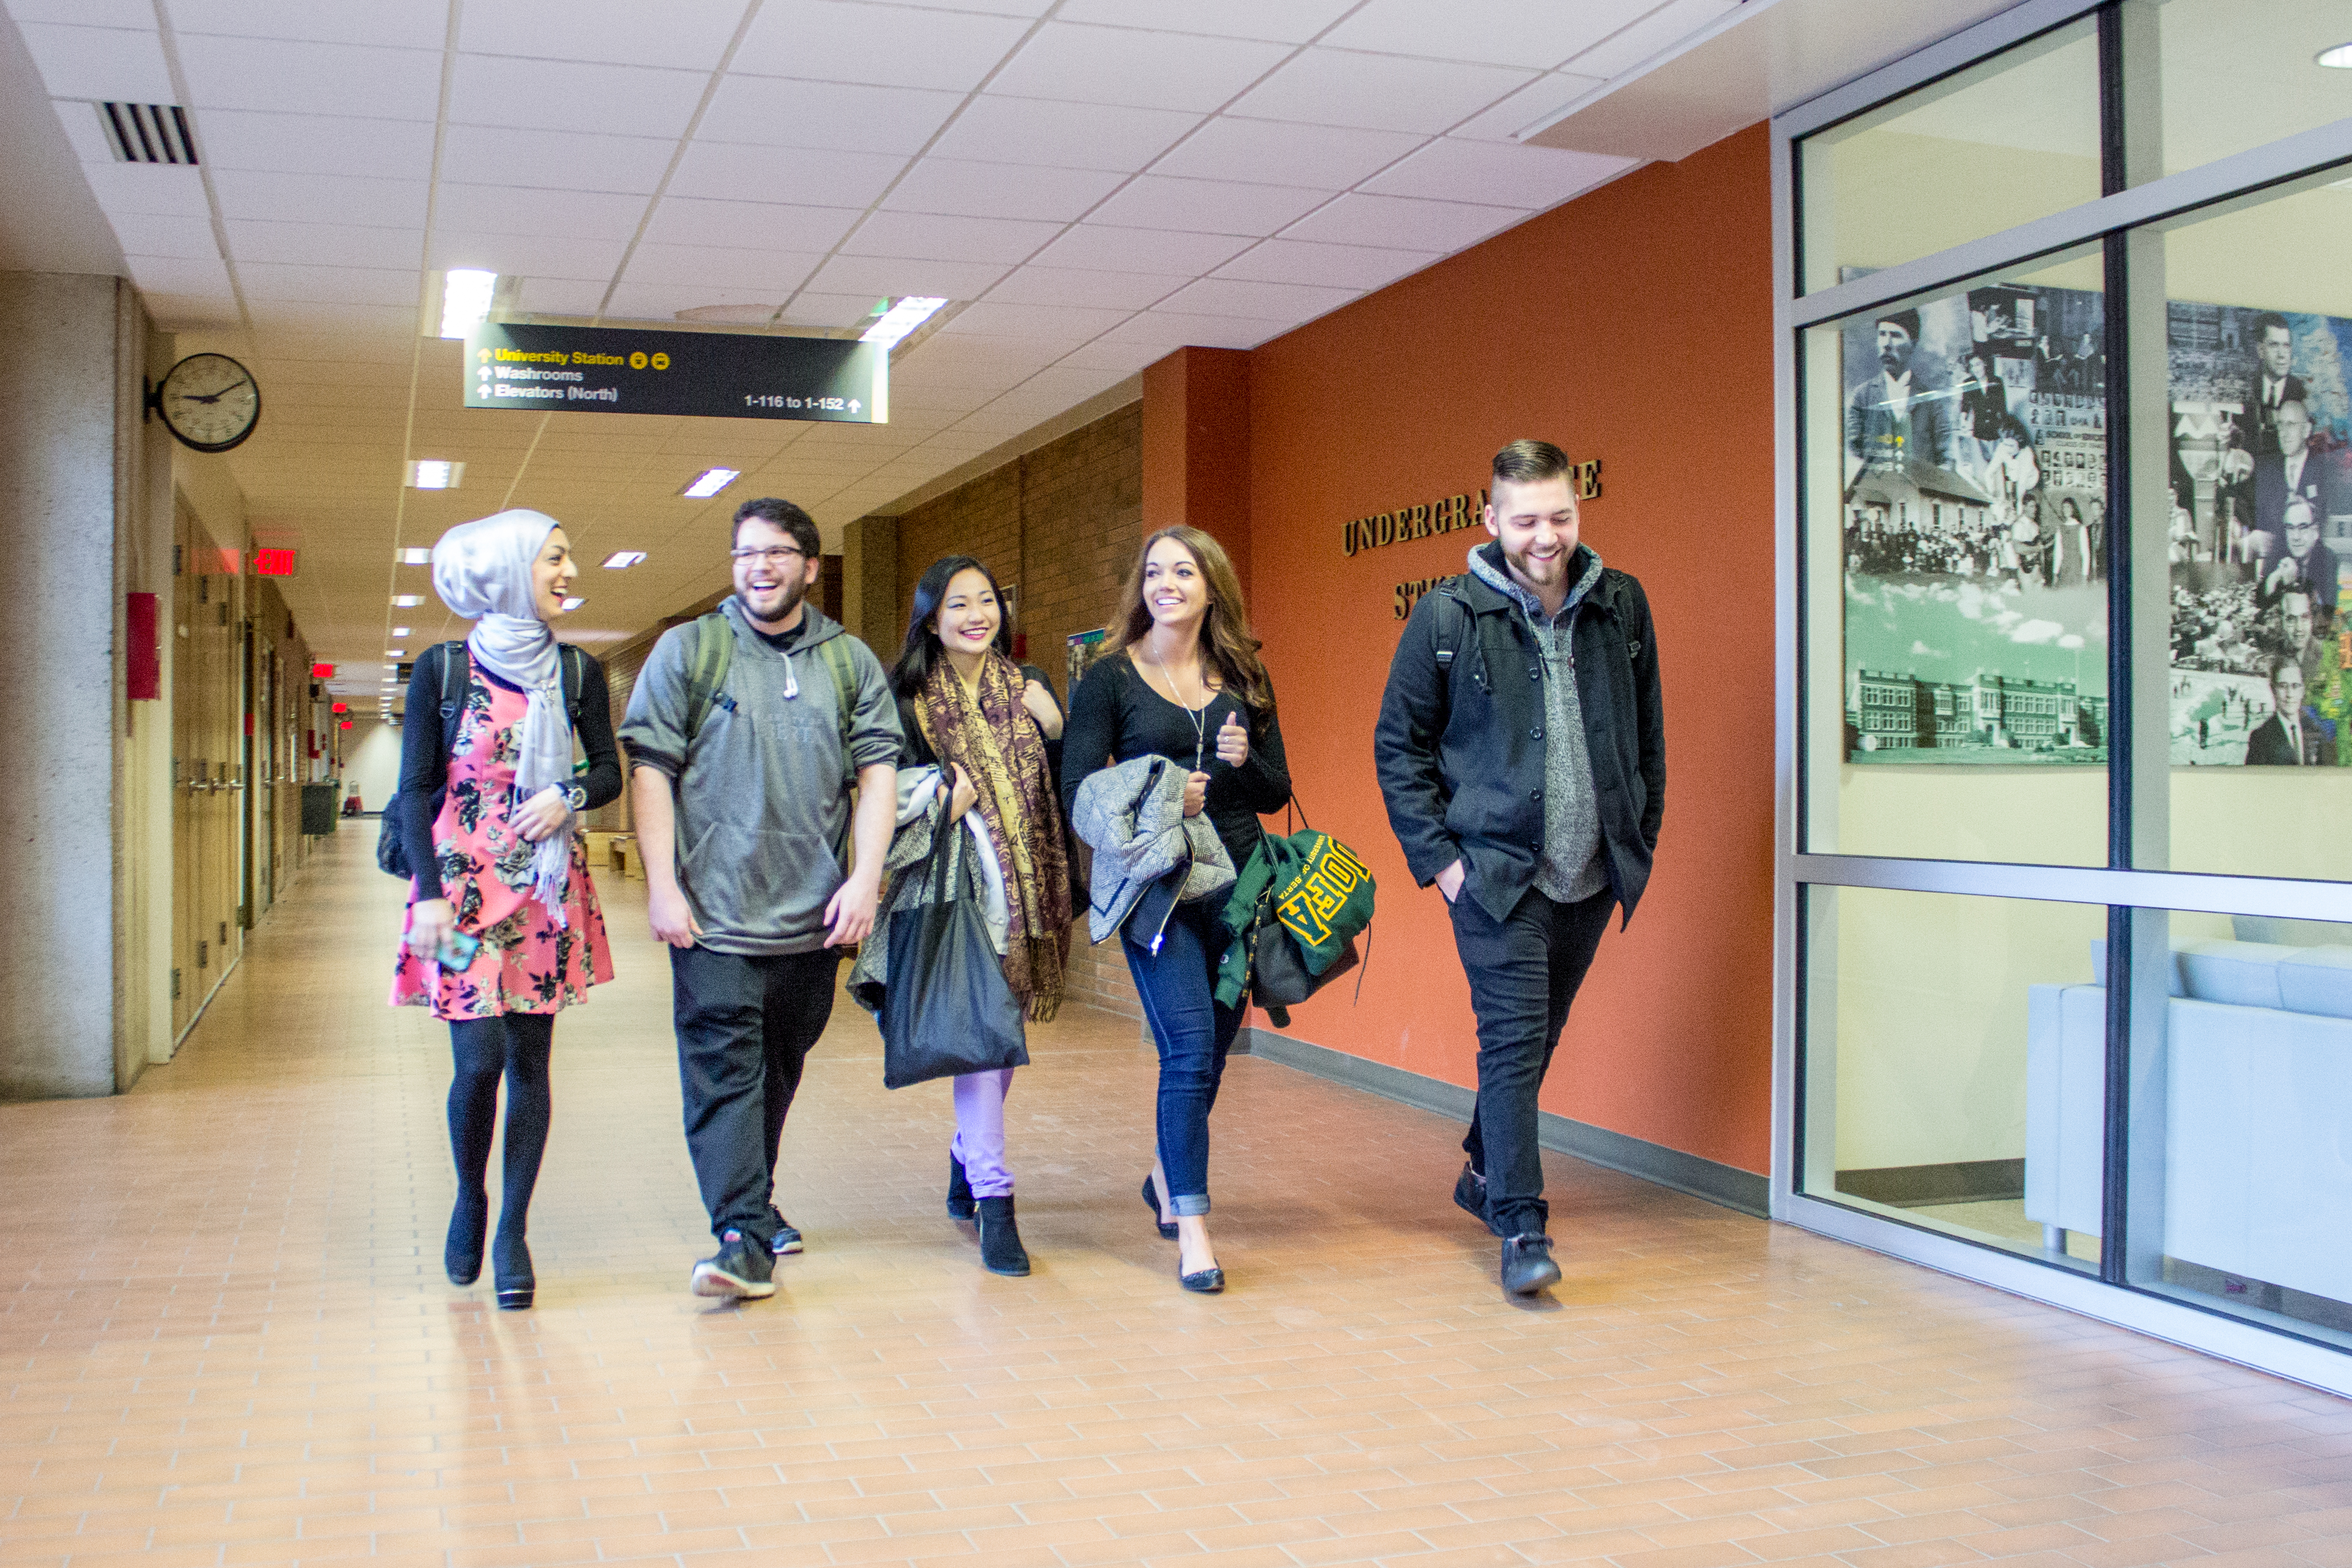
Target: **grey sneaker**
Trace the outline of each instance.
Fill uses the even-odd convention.
[[[772,1255],[743,1237],[740,1230],[729,1229],[720,1238],[720,1249],[715,1256],[697,1262],[690,1278],[690,1289],[697,1296],[741,1299],[765,1298],[774,1294]]]
[[[776,1228],[771,1246],[772,1255],[778,1257],[803,1252],[803,1233],[789,1222],[779,1211],[772,1207],[772,1215]]]
[[[1513,1295],[1530,1294],[1559,1281],[1562,1273],[1550,1255],[1550,1239],[1539,1233],[1527,1233],[1505,1239],[1501,1250],[1500,1277],[1503,1289]]]

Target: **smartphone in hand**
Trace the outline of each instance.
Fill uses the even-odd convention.
[[[481,937],[457,931],[453,929],[436,950],[435,961],[444,971],[457,972],[469,967],[480,946]]]

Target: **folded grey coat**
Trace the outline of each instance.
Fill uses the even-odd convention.
[[[1165,758],[1145,755],[1088,775],[1076,789],[1071,828],[1092,850],[1088,917],[1090,940],[1099,944],[1117,933],[1141,902],[1151,928],[1152,946],[1172,904],[1214,896],[1233,885],[1236,873],[1208,817],[1183,815],[1184,769]]]

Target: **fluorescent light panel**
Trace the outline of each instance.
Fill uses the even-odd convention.
[[[412,628],[404,626],[391,628],[391,635],[395,638],[404,638],[411,634]]]
[[[415,607],[423,603],[422,596],[415,594],[394,595],[390,602],[395,607],[404,608]]]
[[[584,597],[575,596],[565,598],[562,602],[562,608],[567,612],[575,611],[584,604],[585,601]]]
[[[385,650],[386,657],[400,659],[406,657],[404,649],[393,648]]]
[[[444,460],[417,460],[411,463],[408,479],[409,487],[429,490],[457,489],[460,486],[465,463]]]
[[[472,328],[486,320],[490,311],[498,274],[476,269],[449,269],[445,277],[443,315],[439,335],[445,339],[464,339]]]
[[[685,498],[706,498],[717,494],[739,476],[740,471],[722,467],[715,467],[707,470],[688,485],[681,493]]]
[[[602,563],[604,570],[624,570],[643,562],[646,558],[646,551],[616,551]]]
[[[399,565],[429,565],[431,559],[431,551],[429,548],[415,547],[405,547],[398,550],[396,557]]]
[[[897,343],[910,334],[948,302],[946,298],[929,297],[904,297],[896,300],[862,335],[860,340],[880,344],[887,348]]]

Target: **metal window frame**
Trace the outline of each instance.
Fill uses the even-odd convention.
[[[2028,0],[2006,12],[1775,117],[1770,128],[1775,426],[1775,851],[1771,1218],[2317,1386],[2352,1396],[2352,1354],[2314,1339],[2126,1282],[2122,1227],[2112,1228],[2097,1278],[1800,1192],[1803,1101],[1804,889],[1845,886],[2104,905],[2109,910],[2110,970],[2131,943],[2131,911],[2156,909],[2352,922],[2352,883],[2129,869],[2130,713],[2120,715],[2127,743],[2110,745],[2110,864],[2057,866],[1809,852],[1805,849],[1804,554],[1799,355],[1804,329],[1916,298],[1939,296],[1964,280],[2096,243],[2104,247],[2109,302],[2110,608],[2129,603],[2127,496],[2125,346],[2112,329],[2123,302],[2125,232],[2260,193],[2352,159],[2352,117],[2136,186],[2121,180],[2120,0]],[[1851,280],[1803,293],[1799,283],[1800,141],[2093,14],[2099,17],[2103,195],[2090,202]],[[2108,1207],[2123,1207],[2121,1147],[2127,1074],[2110,1071]],[[2111,1019],[2110,1061],[2126,1052],[2129,1014],[2119,1005]],[[2111,641],[2111,658],[2127,660],[2129,650]],[[2111,727],[2119,692],[2111,677]]]

